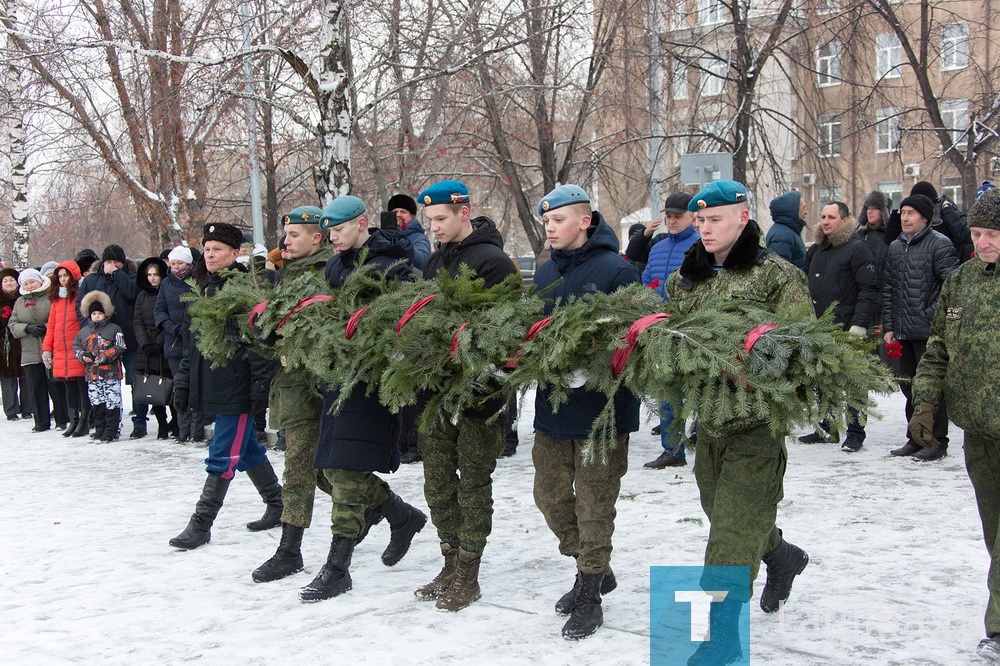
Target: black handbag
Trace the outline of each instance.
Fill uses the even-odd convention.
[[[155,406],[167,406],[171,404],[172,397],[173,379],[162,376],[162,355],[159,359],[160,364],[159,375],[144,374],[139,377],[133,389],[133,401]],[[147,355],[146,373],[149,372],[149,359]]]

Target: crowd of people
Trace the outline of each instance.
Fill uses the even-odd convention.
[[[266,359],[264,336],[238,350],[224,367],[213,367],[198,349],[183,296],[194,283],[205,297],[218,293],[230,275],[253,262],[259,277],[280,284],[312,271],[335,289],[365,263],[394,280],[431,279],[443,270],[457,278],[463,265],[492,287],[518,272],[492,219],[472,216],[472,197],[464,183],[446,179],[412,197],[396,194],[377,228],[360,198],[342,195],[323,209],[304,205],[282,216],[283,239],[271,253],[229,223],[206,224],[200,251],[181,245],[135,264],[118,245],[79,252],[74,260],[0,273],[3,321],[2,392],[7,419],[34,418],[33,433],[58,428],[64,436],[113,441],[121,437],[122,381],[133,390],[130,439],[144,438],[151,413],[160,439],[204,441],[206,423],[213,422],[203,490],[188,524],[169,544],[189,551],[207,544],[235,473],[245,471],[266,505],[263,517],[246,525],[253,531],[282,528],[277,552],[250,574],[262,584],[302,571],[301,541],[311,523],[316,489],[330,495],[332,540],[325,565],[298,594],[304,602],[334,598],[350,590],[353,549],[383,519],[392,533],[381,561],[391,567],[403,558],[429,517],[397,495],[382,477],[406,462],[424,460],[425,500],[441,547],[442,569],[414,594],[444,610],[459,611],[482,597],[477,576],[492,527],[492,477],[497,457],[517,451],[512,401],[493,399],[417,435],[419,408],[395,414],[379,403],[377,387],[358,385],[345,397],[336,386],[318,386],[305,369]],[[750,216],[747,188],[733,181],[717,181],[693,195],[673,192],[665,201],[663,218],[632,230],[623,261],[617,236],[578,185],[560,185],[538,202],[551,257],[535,273],[535,286],[547,296],[546,314],[578,297],[640,282],[657,291],[670,311],[696,312],[739,301],[781,316],[822,315],[832,306],[834,321],[852,335],[878,341],[878,353],[899,372],[906,400],[907,438],[891,455],[932,462],[946,455],[949,440],[946,398],[961,398],[951,417],[966,430],[966,458],[993,563],[982,655],[1000,662],[1000,552],[995,541],[1000,505],[993,462],[1000,459],[1000,426],[982,398],[994,393],[991,368],[973,367],[982,332],[994,333],[1000,293],[993,278],[1000,249],[1000,192],[985,182],[969,215],[921,181],[893,212],[882,192],[868,194],[856,222],[845,202],[825,201],[809,248],[801,238],[807,211],[797,191],[771,201],[772,227],[766,235]],[[750,585],[711,604],[712,639],[700,645],[688,664],[724,663],[739,656],[739,616],[745,613],[762,562],[767,572],[759,607],[773,614],[789,599],[793,581],[810,563],[806,551],[786,540],[776,522],[787,456],[785,439],[760,418],[702,419],[688,432],[677,405],[663,403],[659,428],[663,452],[644,467],[658,469],[687,465],[686,448],[697,442],[694,473],[711,529],[705,553],[706,567],[748,566]],[[610,565],[615,510],[631,434],[639,428],[639,398],[623,388],[615,396],[617,441],[606,460],[590,461],[585,455],[591,428],[608,398],[587,388],[584,377],[557,411],[544,388],[536,392],[533,453],[535,502],[575,570],[574,586],[555,603],[566,639],[586,638],[603,625],[602,597],[618,587]],[[268,460],[264,415],[268,411],[286,459],[282,483]],[[865,442],[864,414],[847,408],[844,452],[858,452]],[[171,378],[172,395],[151,405],[136,390],[139,377]],[[829,415],[802,443],[838,442],[840,415]],[[704,590],[729,589],[706,568]],[[436,243],[433,247],[417,217],[419,201]],[[986,372],[986,391],[968,378]]]

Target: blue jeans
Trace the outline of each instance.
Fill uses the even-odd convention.
[[[668,403],[661,403],[660,408],[660,432],[661,444],[665,452],[681,460],[685,460],[684,427],[684,421],[675,422],[675,412],[672,406]]]

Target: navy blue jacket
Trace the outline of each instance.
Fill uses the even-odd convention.
[[[341,394],[336,387],[324,387],[318,437],[313,466],[318,469],[340,469],[363,472],[394,472],[400,465],[399,441],[402,430],[402,413],[393,414],[379,402],[376,387],[368,396],[369,385],[360,382],[344,402],[340,413],[332,414],[330,410]],[[395,279],[405,279],[409,276],[412,247],[401,231],[372,229],[368,240],[361,249],[343,251],[333,256],[327,263],[325,274],[332,287],[339,288],[356,267],[359,256],[364,248],[368,249],[365,265],[376,264],[384,271],[397,264],[389,275]]]
[[[401,230],[412,246],[412,259],[413,265],[418,269],[422,270],[432,251],[430,242],[426,235],[425,230],[417,219],[413,219],[406,224],[406,228]]]
[[[137,342],[134,330],[134,305],[138,292],[135,274],[129,274],[125,268],[119,269],[109,276],[103,273],[103,263],[99,263],[98,272],[86,275],[80,284],[77,299],[77,308],[82,301],[84,296],[91,291],[102,291],[109,296],[114,307],[114,312],[110,319],[123,330],[127,350],[134,353],[137,349]],[[82,326],[89,322],[91,318],[82,316],[78,310],[78,314]]]
[[[191,291],[187,283],[168,272],[163,279],[154,304],[154,324],[164,332],[164,354],[166,358],[173,358],[180,359],[183,355],[183,345],[182,334],[185,326],[186,306],[180,299],[181,295]]]
[[[642,284],[649,286],[655,279],[660,281],[655,290],[666,301],[665,286],[669,275],[679,268],[688,249],[696,242],[701,239],[693,224],[689,228],[677,234],[668,234],[650,250],[646,266],[642,273]]]
[[[587,241],[578,249],[566,251],[552,250],[550,260],[537,269],[535,276],[536,289],[546,298],[545,314],[550,314],[554,307],[572,298],[594,293],[611,293],[624,286],[638,282],[640,277],[637,269],[618,254],[619,244],[614,232],[595,210]],[[558,413],[554,413],[551,406],[549,389],[541,389],[536,394],[534,428],[553,439],[562,440],[588,439],[594,421],[606,404],[606,397],[602,393],[586,389],[576,389],[572,391],[567,402],[560,406]],[[616,433],[620,435],[638,430],[639,420],[639,400],[629,391],[621,388],[615,396]]]
[[[799,268],[805,270],[805,258],[806,250],[801,235],[805,222],[799,216],[799,208],[801,200],[801,192],[793,191],[777,197],[770,202],[770,213],[774,223],[767,233],[765,241],[766,247]]]

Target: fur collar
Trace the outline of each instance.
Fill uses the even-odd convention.
[[[833,233],[828,235],[823,232],[822,225],[818,224],[814,230],[814,240],[817,244],[821,244],[827,241],[835,247],[838,247],[846,243],[853,236],[856,229],[854,224],[845,220]]]
[[[762,263],[768,251],[760,246],[760,229],[755,221],[750,220],[738,238],[723,264],[725,270],[745,270],[755,265]],[[707,252],[702,241],[698,240],[688,251],[679,270],[682,278],[679,286],[683,289],[690,289],[696,283],[713,277],[715,273],[714,267],[715,261],[714,254]]]

